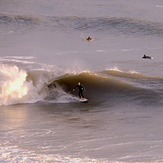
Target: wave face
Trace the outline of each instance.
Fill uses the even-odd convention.
[[[160,22],[153,22],[148,20],[135,18],[125,17],[92,17],[88,17],[66,16],[61,17],[51,16],[44,16],[18,15],[14,15],[0,14],[0,23],[2,26],[1,33],[4,32],[5,34],[10,32],[19,33],[33,29],[41,30],[45,30],[60,31],[65,32],[74,30],[82,32],[96,32],[114,34],[118,34],[140,36],[147,36],[145,35],[151,36],[153,35],[162,37],[163,29],[163,24]]]
[[[108,104],[120,102],[121,103],[126,102],[124,101],[142,105],[157,105],[162,103],[161,99],[163,95],[161,92],[162,88],[163,87],[160,87],[163,80],[162,78],[153,77],[135,73],[128,73],[115,70],[108,70],[106,71],[100,72],[98,73],[84,72],[77,75],[67,75],[54,80],[51,84],[55,86],[59,84],[63,89],[66,93],[72,94],[72,89],[76,84],[79,81],[86,87],[87,91],[85,95],[90,101],[106,103]],[[158,85],[156,86],[153,85]]]

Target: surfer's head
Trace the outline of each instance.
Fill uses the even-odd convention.
[[[80,82],[78,82],[78,85],[80,85]]]

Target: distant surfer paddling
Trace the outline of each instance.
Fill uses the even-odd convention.
[[[92,39],[89,35],[89,38],[88,36],[86,40],[88,41],[92,41]]]
[[[86,91],[85,87],[82,86],[80,82],[77,83],[77,84],[73,89],[74,92],[77,87],[79,91],[78,94],[78,95],[80,99],[83,98],[84,98],[83,91]]]
[[[145,59],[154,59],[152,57],[148,56],[145,54],[144,55],[142,58]]]

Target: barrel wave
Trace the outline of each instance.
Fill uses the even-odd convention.
[[[73,94],[72,89],[76,84],[79,81],[86,87],[87,91],[85,94],[88,99],[93,102],[102,101],[105,103],[117,103],[117,102],[121,103],[126,102],[124,101],[142,105],[155,105],[159,103],[160,102],[160,106],[161,104],[161,100],[158,102],[158,100],[163,94],[160,94],[161,88],[159,87],[162,83],[163,79],[159,77],[147,76],[142,74],[130,72],[124,72],[116,70],[106,70],[104,71],[95,73],[89,72],[83,72],[79,74],[75,75],[73,75],[67,74],[56,79],[51,83],[50,82],[49,88],[56,87],[57,87],[58,84],[65,92],[69,94]],[[157,88],[153,85],[157,84]]]

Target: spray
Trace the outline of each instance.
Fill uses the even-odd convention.
[[[26,71],[20,69],[16,66],[0,65],[0,105],[8,105],[20,103],[26,103],[31,102],[32,99],[38,100],[38,95],[34,88],[34,87],[32,84],[32,82],[28,82],[26,81],[27,73]]]

